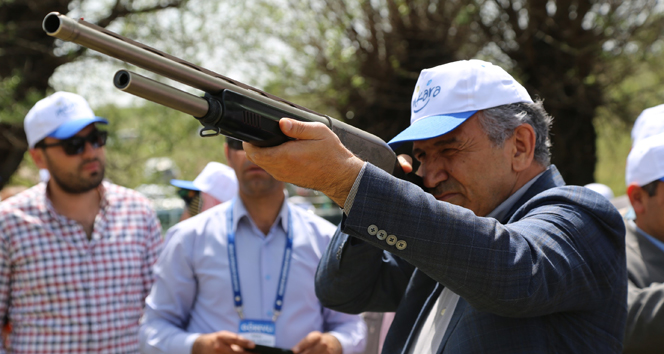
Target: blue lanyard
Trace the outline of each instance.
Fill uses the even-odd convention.
[[[235,202],[234,200],[229,207],[227,220],[228,224],[228,252],[231,277],[234,296],[234,306],[241,319],[244,319],[242,298],[237,261],[237,257],[235,239],[235,234],[233,230],[233,213]],[[278,286],[276,300],[275,298],[274,312],[272,321],[275,322],[280,313],[283,306],[283,302],[291,260],[293,244],[293,231],[291,209],[288,205],[288,228],[287,237]]]

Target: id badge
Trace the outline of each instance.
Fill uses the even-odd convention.
[[[255,344],[273,347],[275,346],[276,340],[275,332],[276,328],[275,323],[271,321],[259,320],[251,320],[247,319],[240,322],[238,334],[254,342]]]

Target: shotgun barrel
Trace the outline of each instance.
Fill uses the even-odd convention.
[[[115,87],[123,91],[165,106],[196,117],[202,117],[206,115],[209,109],[209,103],[203,98],[188,93],[127,70],[118,70],[114,76],[113,82]]]
[[[169,86],[128,71],[119,71],[114,78],[114,85],[124,91],[191,115],[197,118],[205,128],[202,132],[203,136],[222,134],[246,141],[258,146],[273,146],[289,140],[279,129],[278,120],[284,117],[325,124],[337,135],[345,146],[359,157],[396,176],[404,178],[404,174],[391,148],[380,138],[338,120],[303,107],[201,67],[82,20],[75,20],[56,12],[50,12],[43,20],[42,27],[48,35],[65,41],[69,41],[118,59],[205,92],[205,96],[201,98]],[[419,183],[415,177],[406,179]]]

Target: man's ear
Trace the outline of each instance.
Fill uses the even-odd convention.
[[[522,124],[515,129],[512,138],[513,143],[512,152],[512,164],[514,172],[520,172],[531,166],[534,158],[534,153],[536,141],[536,135],[533,128],[530,124]]]
[[[33,148],[28,150],[36,166],[41,169],[47,169],[46,158],[43,153],[45,153],[43,149],[35,148]]]
[[[647,198],[647,194],[637,183],[631,183],[627,188],[627,193],[626,193],[635,212],[636,215],[645,213],[645,198]]]

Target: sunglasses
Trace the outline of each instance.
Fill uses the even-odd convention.
[[[86,142],[89,142],[94,149],[96,149],[105,146],[109,132],[104,131],[94,130],[86,136],[74,136],[55,143],[49,144],[44,143],[43,141],[36,145],[38,147],[44,149],[49,147],[62,146],[65,154],[71,156],[80,154],[84,152]]]
[[[199,191],[196,191],[183,188],[180,188],[177,192],[178,196],[183,199],[186,203],[190,203],[192,199],[199,195]]]

